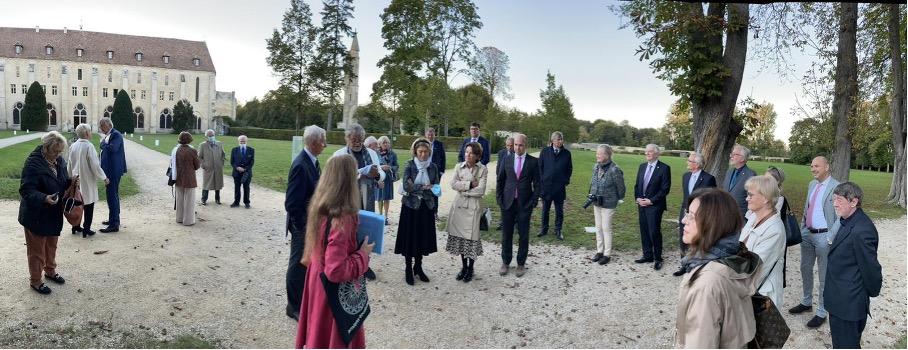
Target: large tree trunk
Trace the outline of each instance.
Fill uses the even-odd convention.
[[[832,176],[840,182],[845,182],[849,180],[851,149],[852,144],[849,133],[849,119],[856,114],[856,100],[858,92],[857,77],[856,35],[858,3],[841,3],[841,15],[839,24],[837,60],[834,97],[832,111],[836,130],[835,137],[835,148],[832,161]]]
[[[326,131],[331,131],[332,129],[333,122],[334,104],[331,104],[328,109],[327,122],[327,124],[325,128]],[[344,127],[350,127],[348,126],[344,125],[346,126]]]
[[[889,4],[889,39],[890,45],[893,87],[891,95],[890,112],[894,158],[894,169],[890,192],[888,196],[889,201],[902,207],[906,207],[906,96],[905,75],[900,36],[901,30],[899,4]]]
[[[743,126],[732,118],[742,82],[747,50],[749,14],[749,6],[745,4],[728,4],[728,14],[729,28],[726,33],[726,40],[724,50],[722,48],[722,35],[705,36],[701,34],[694,34],[694,39],[714,47],[718,46],[717,52],[724,52],[723,56],[716,55],[714,58],[722,61],[729,73],[723,83],[721,95],[692,102],[694,148],[703,155],[705,162],[704,169],[715,176],[719,182],[723,181],[728,165],[728,157]],[[721,16],[725,5],[710,2],[708,12],[709,16]],[[702,12],[701,4],[691,4],[692,10]]]

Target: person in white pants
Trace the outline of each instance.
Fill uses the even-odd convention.
[[[593,166],[588,200],[593,207],[596,230],[597,252],[590,260],[603,266],[609,262],[612,246],[612,230],[611,225],[612,217],[618,204],[623,201],[626,191],[623,172],[619,166],[611,160],[613,151],[610,145],[602,144],[597,147],[597,163]]]

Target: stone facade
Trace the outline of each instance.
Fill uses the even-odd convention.
[[[232,93],[219,94],[215,89],[216,73],[205,42],[81,31],[14,28],[0,28],[0,129],[18,129],[27,87],[36,80],[44,87],[49,111],[49,130],[71,131],[78,123],[87,123],[96,129],[99,118],[110,115],[117,91],[124,90],[130,94],[134,110],[136,132],[155,133],[171,132],[173,107],[182,98],[192,105],[197,118],[197,130],[204,130],[213,126],[215,115],[235,115],[236,103]],[[228,101],[217,101],[220,95]],[[215,111],[218,106],[227,110]]]

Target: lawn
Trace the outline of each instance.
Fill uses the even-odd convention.
[[[20,185],[21,173],[24,162],[27,157],[41,142],[40,140],[33,140],[0,149],[0,178],[0,199],[21,200],[18,190]],[[138,186],[128,174],[121,178],[120,191],[121,199],[139,193]],[[99,183],[99,200],[106,200],[106,196],[103,183]],[[95,145],[97,148],[97,140],[94,140]]]
[[[591,208],[584,210],[582,206],[588,192],[592,166],[595,161],[595,152],[573,149],[572,154],[574,169],[570,184],[567,189],[568,198],[565,203],[564,244],[574,247],[584,247],[592,249],[595,247],[595,235],[584,232],[584,227],[595,226]],[[623,169],[627,192],[624,203],[619,205],[613,220],[613,244],[615,249],[627,251],[640,250],[640,242],[637,210],[634,204],[633,189],[638,167],[644,160],[643,155],[614,154],[614,161]],[[888,173],[856,170],[851,170],[851,180],[861,186],[865,193],[863,206],[868,215],[875,219],[900,217],[906,214],[906,210],[884,203],[888,193],[892,175]],[[677,225],[682,194],[680,184],[682,175],[686,170],[686,158],[664,156],[659,159],[671,167],[672,175],[672,188],[667,200],[668,208],[663,217],[663,244],[666,249],[676,249],[678,244]],[[781,168],[787,176],[783,186],[784,194],[799,217],[803,209],[808,184],[812,177],[808,166],[801,165],[760,162],[748,162],[749,166],[760,175],[771,165]],[[536,236],[540,228],[541,214],[541,202],[531,219],[531,241],[540,241]],[[498,221],[500,217],[494,194],[490,192],[484,199],[487,206],[493,208],[493,220]],[[553,234],[554,216],[554,208],[550,214],[550,234],[540,239],[545,242],[558,243]],[[494,231],[485,232],[483,237],[495,241],[500,241],[500,232]]]
[[[282,192],[286,190],[288,174],[291,162],[292,141],[284,141],[265,139],[259,139],[249,138],[248,145],[256,150],[256,160],[253,170],[253,183]],[[171,134],[160,134],[140,135],[136,134],[131,140],[168,155],[176,143],[177,135]],[[235,137],[221,137],[217,138],[224,144],[227,160],[224,167],[225,175],[229,175],[231,171],[230,162],[230,150],[238,145]],[[320,164],[324,165],[332,154],[343,146],[337,145],[328,145],[319,157]],[[399,164],[402,168],[411,157],[408,150],[395,150],[398,156]],[[457,152],[446,152],[448,169],[453,168],[457,158]],[[198,146],[203,140],[202,135],[194,135],[194,147]],[[155,147],[155,140],[159,140],[159,145]],[[231,187],[233,183],[227,183],[225,187]],[[404,172],[401,167],[400,172]]]
[[[14,135],[14,130],[0,130],[0,139],[7,138],[15,136],[19,136],[27,134],[23,131],[16,131],[18,135]]]

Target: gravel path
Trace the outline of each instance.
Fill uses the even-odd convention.
[[[129,169],[142,193],[123,201],[121,232],[84,239],[64,232],[58,250],[59,272],[68,279],[66,286],[50,285],[54,292],[49,296],[41,296],[28,289],[23,231],[16,221],[18,202],[0,201],[0,228],[11,233],[0,249],[0,325],[11,335],[29,323],[43,334],[67,327],[82,329],[103,324],[105,330],[126,335],[147,332],[163,339],[182,334],[195,334],[226,347],[284,348],[293,345],[296,325],[284,315],[284,279],[289,244],[283,233],[283,193],[252,186],[252,210],[228,208],[233,192],[231,187],[222,193],[225,205],[197,206],[199,222],[190,228],[175,224],[170,191],[164,183],[168,157],[127,140]],[[606,268],[586,262],[590,251],[531,243],[527,275],[522,278],[497,276],[500,248],[494,244],[484,244],[485,255],[476,262],[476,279],[468,285],[454,280],[460,260],[442,251],[425,258],[425,268],[432,282],[407,286],[403,280],[403,259],[391,253],[400,203],[392,204],[391,223],[385,244],[385,255],[373,256],[372,265],[380,278],[369,284],[372,312],[366,323],[368,346],[382,348],[445,347],[449,348],[572,347],[660,348],[673,346],[673,332],[678,279],[671,276],[675,261],[668,261],[662,272],[631,263],[636,252],[618,253]],[[885,278],[881,297],[872,300],[872,315],[864,335],[864,347],[886,347],[906,332],[906,217],[877,222],[882,238],[880,256]],[[786,316],[793,331],[787,346],[799,348],[822,348],[831,346],[827,325],[816,331],[804,328],[809,316]],[[788,280],[784,309],[792,306],[800,297],[799,249],[789,249]],[[40,337],[5,345],[23,347],[52,347],[54,343]],[[89,347],[115,347],[123,341],[103,336],[91,341]],[[447,190],[440,213],[446,213],[452,197]],[[96,209],[96,217],[104,217],[108,212],[103,204]],[[438,232],[439,248],[443,250],[446,234]]]

